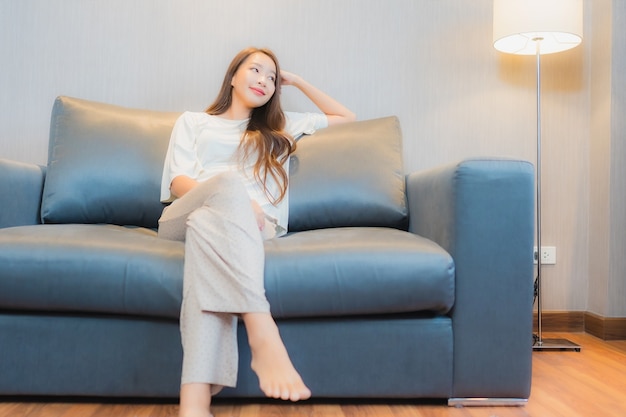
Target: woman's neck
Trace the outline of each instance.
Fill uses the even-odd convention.
[[[250,118],[251,113],[251,109],[245,106],[238,105],[233,101],[230,107],[222,114],[220,116],[227,119],[234,120],[244,120]]]

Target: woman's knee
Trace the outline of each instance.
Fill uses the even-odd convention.
[[[225,192],[231,194],[245,195],[247,198],[247,192],[243,183],[239,175],[235,172],[231,171],[229,171],[218,174],[206,181],[208,187],[210,187],[218,193],[221,193]]]

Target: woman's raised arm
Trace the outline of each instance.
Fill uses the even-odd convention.
[[[312,101],[328,118],[328,125],[332,125],[356,121],[356,115],[342,104],[305,80],[301,77],[295,74],[282,70],[281,71],[282,85],[290,85],[296,87]]]

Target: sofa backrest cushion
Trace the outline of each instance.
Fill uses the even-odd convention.
[[[164,159],[173,125],[180,114],[129,108],[69,97],[58,97],[54,104],[51,120],[48,164],[42,199],[41,215],[43,223],[101,223],[156,228],[163,208],[160,198],[160,184]],[[380,226],[406,229],[408,220],[402,159],[402,140],[398,118],[387,117],[325,128],[300,140],[290,165],[290,207],[289,230],[294,231],[336,227],[363,226]]]
[[[302,137],[290,162],[289,231],[297,231],[335,227],[376,226],[406,229],[408,219],[402,153],[402,134],[397,116],[361,121],[322,129],[310,136]]]
[[[102,223],[156,227],[163,208],[160,198],[160,182],[164,159],[173,125],[179,113],[171,113],[133,109],[67,97],[58,97],[54,104],[51,119],[48,166],[42,199],[41,217],[43,223]]]

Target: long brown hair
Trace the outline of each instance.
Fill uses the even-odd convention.
[[[218,97],[205,111],[212,115],[219,115],[225,113],[230,107],[232,103],[232,79],[239,68],[250,55],[259,52],[264,54],[272,59],[276,67],[275,92],[268,102],[262,106],[253,109],[245,132],[239,146],[241,158],[244,162],[250,155],[258,155],[254,167],[254,177],[263,184],[267,196],[273,204],[277,204],[285,197],[288,185],[288,175],[283,166],[296,147],[295,141],[285,131],[285,117],[280,104],[280,94],[281,78],[279,64],[277,59],[273,52],[267,49],[250,47],[239,52],[231,62],[225,75]],[[269,174],[279,186],[279,196],[273,196],[267,189],[267,180]]]

